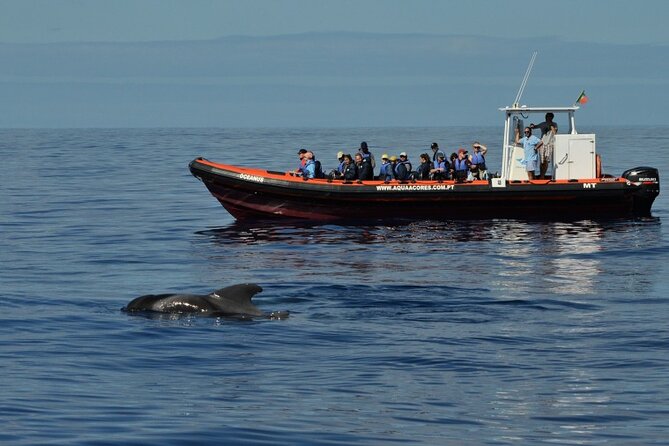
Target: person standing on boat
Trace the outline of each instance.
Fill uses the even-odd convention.
[[[473,152],[469,158],[471,163],[470,170],[474,179],[487,179],[488,176],[487,171],[485,159],[485,155],[487,152],[487,146],[480,144],[477,140],[472,144]]]
[[[529,127],[525,127],[524,132],[524,136],[521,138],[517,128],[515,131],[515,142],[522,145],[524,150],[524,155],[523,162],[526,166],[527,175],[529,180],[535,179],[535,172],[539,166],[538,148],[539,150],[543,144],[543,143],[540,139],[532,134],[532,129]]]
[[[540,169],[539,178],[546,178],[546,174],[548,170],[548,167],[552,159],[554,145],[555,135],[558,131],[558,126],[553,120],[555,114],[548,112],[545,116],[545,121],[538,124],[529,124],[530,129],[539,128],[541,131],[541,139],[543,143],[541,147],[538,150]]]
[[[432,155],[432,167],[430,168],[435,168],[435,165],[437,160],[437,156],[440,151],[439,148],[438,144],[435,142],[434,141],[431,145]]]
[[[531,123],[528,128],[532,129],[539,128],[541,131],[541,138],[551,131],[557,134],[558,129],[558,125],[553,120],[555,115],[551,112],[547,112],[545,116],[545,121],[538,124]]]
[[[359,151],[363,157],[364,158],[368,159],[372,168],[372,173],[375,168],[376,164],[375,165],[375,160],[373,155],[369,150],[367,142],[363,141],[360,145]]]

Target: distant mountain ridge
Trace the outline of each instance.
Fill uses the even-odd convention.
[[[496,108],[512,101],[533,50],[540,51],[523,99],[535,104],[568,105],[583,88],[587,90],[592,100],[587,108],[598,110],[594,120],[606,123],[627,107],[642,107],[647,116],[634,116],[641,123],[651,123],[667,101],[669,46],[575,43],[553,38],[518,37],[502,39],[479,36],[318,32],[264,37],[231,36],[210,40],[114,43],[97,42],[79,43],[21,44],[0,43],[0,92],[7,99],[4,106],[14,110],[0,126],[21,126],[65,119],[73,125],[118,121],[120,113],[134,115],[138,125],[173,125],[184,121],[191,125],[212,125],[212,112],[241,125],[290,125],[294,122],[309,125],[396,125],[403,122],[408,125],[479,122],[494,123]],[[61,110],[56,118],[49,112],[63,96],[72,99],[68,111]]]

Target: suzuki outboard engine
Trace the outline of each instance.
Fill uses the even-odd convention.
[[[634,194],[634,214],[644,216],[650,216],[650,210],[653,202],[659,193],[660,188],[659,173],[658,169],[650,167],[644,166],[626,170],[622,175],[629,183],[640,187],[639,191]]]

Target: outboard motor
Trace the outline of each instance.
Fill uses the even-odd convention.
[[[651,167],[643,166],[626,170],[622,175],[628,182],[636,186],[640,186],[638,192],[634,194],[634,213],[637,215],[650,216],[650,210],[653,202],[659,193],[660,189],[659,170]]]

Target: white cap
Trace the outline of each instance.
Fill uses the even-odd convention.
[[[407,157],[407,153],[406,152],[402,152],[398,155],[401,157],[402,156]]]

